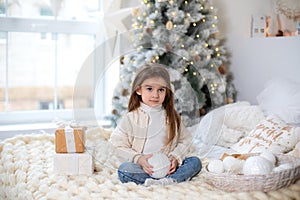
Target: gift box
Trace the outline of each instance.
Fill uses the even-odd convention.
[[[54,156],[53,165],[53,170],[54,174],[59,175],[89,175],[93,173],[94,171],[94,158],[93,151],[88,150],[83,153],[55,153]]]
[[[76,128],[66,127],[64,128],[60,128],[56,129],[55,136],[55,147],[56,153],[83,153],[85,148],[84,144],[85,142],[85,129],[83,128]]]

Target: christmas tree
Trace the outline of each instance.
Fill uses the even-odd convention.
[[[127,111],[127,106],[131,90],[131,83],[137,69],[145,62],[156,62],[165,65],[170,72],[171,80],[175,90],[175,105],[183,120],[187,126],[191,126],[199,122],[200,116],[205,114],[210,110],[233,101],[236,93],[229,73],[226,66],[228,59],[225,48],[221,40],[216,37],[218,30],[217,26],[218,18],[216,14],[216,10],[208,0],[141,0],[141,6],[133,10],[132,39],[136,51],[123,56],[120,60],[121,65],[120,72],[120,81],[115,89],[113,97],[113,121],[117,122],[120,117]]]

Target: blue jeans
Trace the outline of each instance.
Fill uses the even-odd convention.
[[[201,160],[197,157],[188,157],[183,161],[182,165],[177,168],[175,172],[171,174],[166,176],[166,178],[171,178],[177,182],[182,182],[188,180],[189,180],[200,172],[202,168]],[[125,162],[120,165],[120,166],[118,170],[118,175],[121,182],[125,183],[130,182],[134,182],[137,184],[142,184],[146,181],[145,180],[152,177],[150,176],[146,173],[144,171],[139,164],[137,164],[130,162]]]

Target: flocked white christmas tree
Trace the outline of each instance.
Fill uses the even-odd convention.
[[[219,39],[216,38],[218,18],[216,14],[216,10],[208,0],[141,0],[141,6],[133,10],[132,39],[136,51],[123,56],[120,60],[121,65],[120,76],[120,81],[115,89],[113,97],[113,107],[111,119],[116,123],[121,116],[127,111],[127,106],[131,90],[131,83],[137,69],[145,62],[157,62],[165,65],[170,72],[171,80],[175,89],[175,105],[183,120],[188,127],[197,123],[202,115],[212,109],[233,101],[236,93],[226,66],[227,59],[226,50]]]

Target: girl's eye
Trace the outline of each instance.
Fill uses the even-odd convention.
[[[146,90],[151,91],[152,91],[152,88],[151,87],[147,87]]]
[[[159,88],[159,92],[165,92],[165,88],[161,88],[160,90]]]

